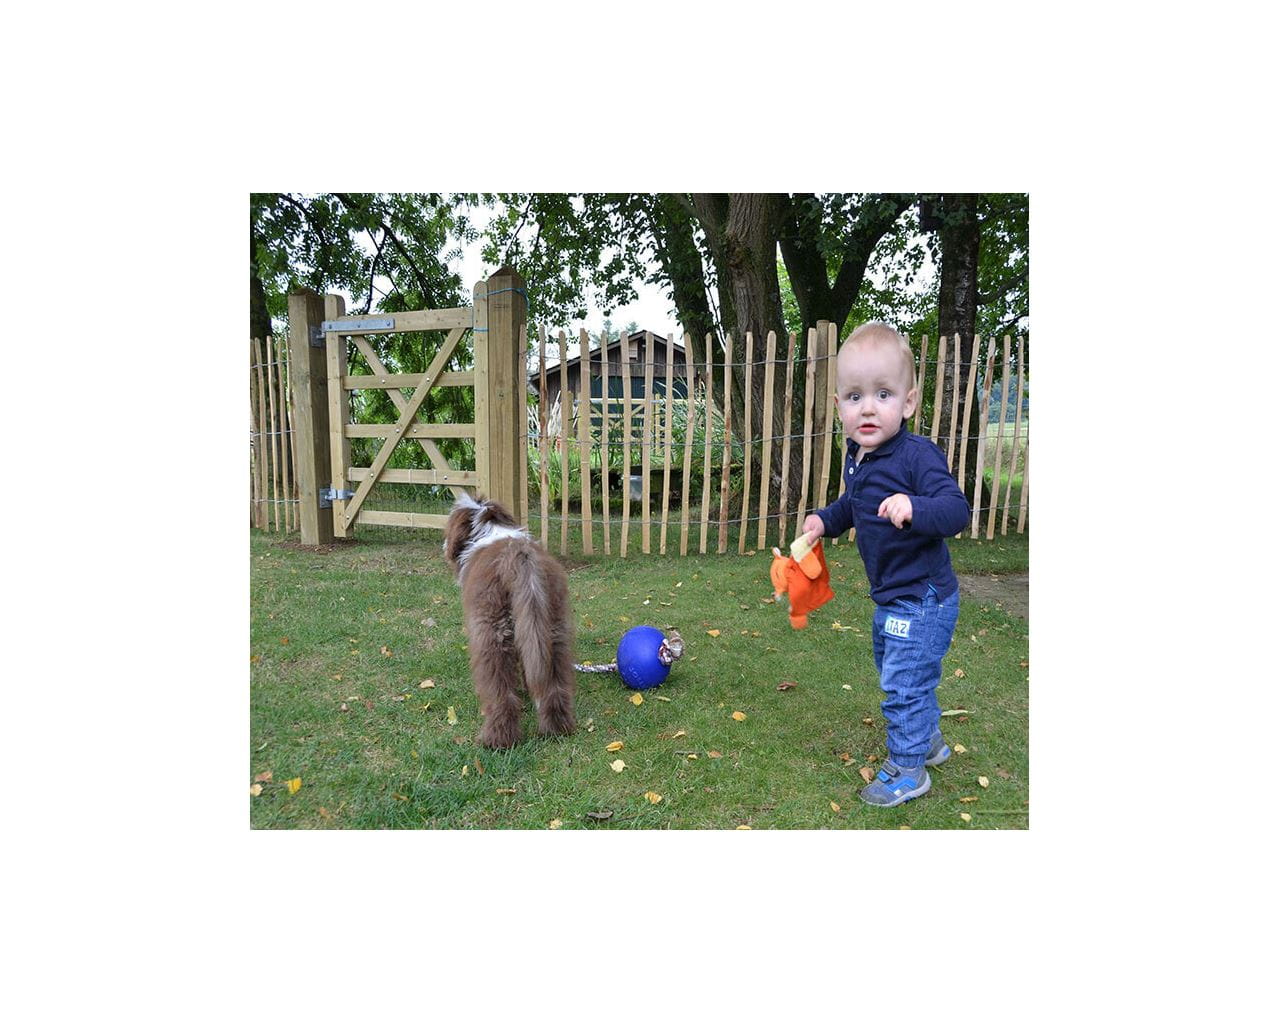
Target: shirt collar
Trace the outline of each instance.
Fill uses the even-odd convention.
[[[878,457],[892,453],[905,437],[911,433],[907,420],[903,419],[900,428],[891,439],[873,451],[868,453],[865,458]],[[847,450],[850,455],[856,457],[858,445],[852,438],[846,438]]]

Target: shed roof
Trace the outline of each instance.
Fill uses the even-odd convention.
[[[643,339],[646,333],[651,333],[655,339],[660,339],[664,344],[669,345],[673,352],[680,354],[685,352],[684,346],[679,342],[667,339],[665,335],[656,332],[636,331],[626,336],[627,341]],[[581,354],[565,359],[566,369],[581,363]],[[619,337],[608,344],[606,351],[610,353],[619,348],[623,339]],[[546,369],[549,374],[552,369],[558,369],[561,364],[548,362]],[[527,375],[531,381],[539,377],[539,370],[534,370]],[[592,349],[591,353],[592,357],[598,360],[599,349]],[[548,348],[550,356],[550,346]]]

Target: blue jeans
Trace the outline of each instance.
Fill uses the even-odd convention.
[[[935,691],[940,680],[942,660],[950,646],[958,617],[959,591],[940,601],[931,584],[923,599],[899,599],[887,605],[876,605],[873,623],[873,651],[875,663],[886,698],[881,705],[886,722],[888,751],[893,761],[902,767],[913,768],[922,766],[941,717]]]

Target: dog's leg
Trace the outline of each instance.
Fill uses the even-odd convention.
[[[549,666],[550,674],[536,681],[530,680],[530,691],[536,702],[540,735],[568,735],[574,732],[576,725],[574,706],[576,679],[574,673],[571,646],[561,629],[555,629],[547,640],[549,651],[544,663]]]
[[[521,740],[521,720],[523,705],[518,693],[519,676],[510,646],[503,644],[501,635],[493,631],[471,639],[470,656],[472,675],[484,720],[477,738],[480,745],[491,748],[507,748],[515,746]]]

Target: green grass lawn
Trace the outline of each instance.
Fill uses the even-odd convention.
[[[884,756],[884,730],[869,630],[871,607],[861,561],[848,543],[827,549],[836,599],[811,617],[807,631],[791,630],[784,605],[770,603],[769,554],[687,557],[641,556],[637,529],[628,559],[572,556],[568,561],[577,628],[577,661],[611,662],[621,633],[638,623],[681,630],[688,650],[663,686],[646,692],[638,707],[614,674],[579,674],[577,734],[557,741],[535,738],[532,710],[526,716],[527,741],[511,751],[487,751],[473,742],[479,724],[455,584],[442,562],[439,532],[361,527],[358,540],[317,554],[277,535],[251,531],[250,781],[270,771],[249,808],[254,828],[546,828],[558,821],[563,828],[1026,828],[1028,823],[1028,623],[997,605],[962,598],[959,622],[938,695],[941,706],[966,712],[942,719],[947,740],[966,749],[932,772],[931,794],[894,809],[871,808],[858,801],[859,769]],[[956,571],[987,576],[1027,571],[1027,537],[950,541]],[[558,551],[559,525],[552,524],[552,549]]]

